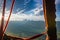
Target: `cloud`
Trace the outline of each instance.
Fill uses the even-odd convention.
[[[44,16],[37,16],[30,14],[31,15],[21,14],[12,14],[11,17],[10,21],[25,21],[23,20],[30,21],[44,21]],[[9,14],[5,14],[5,22],[7,19]],[[1,13],[0,16],[1,18]],[[0,18],[0,20],[1,20],[1,19]]]
[[[0,0],[0,7],[2,7],[3,1],[4,0]]]
[[[36,21],[44,20],[43,16],[39,16],[31,15],[21,14],[17,15],[19,14],[12,14],[11,19],[12,20],[13,19],[15,21],[24,21],[25,20]]]
[[[56,4],[60,4],[60,0],[56,0],[55,2]]]
[[[20,9],[19,7],[16,11],[18,12]]]
[[[25,4],[29,3],[31,0],[24,0]]]
[[[56,21],[60,21],[60,17],[56,17]]]
[[[17,14],[12,13],[10,21],[25,21],[23,20],[29,21],[27,20],[32,21],[44,21],[44,16],[42,15],[43,16],[40,15],[38,16],[31,14],[28,15],[21,12],[22,11],[23,11],[25,10],[21,10],[21,11],[16,13]],[[5,18],[5,22],[7,20],[9,13],[10,10],[7,10],[6,8]],[[1,13],[0,12],[0,17],[1,17]],[[37,13],[38,13],[38,12],[37,11]],[[0,19],[1,21],[1,18]]]
[[[36,2],[40,4],[41,2],[42,4],[42,0],[33,0]]]
[[[56,14],[56,21],[60,21],[60,12],[59,12],[57,13]]]
[[[10,20],[11,21],[44,21],[44,15],[40,15],[36,16],[35,14],[29,14],[29,15],[22,13],[18,13],[20,14],[16,13],[16,14],[12,13]],[[6,9],[5,20],[6,21],[8,17],[9,13],[9,10]],[[57,14],[57,16],[56,21],[60,21],[60,16],[59,18]],[[1,19],[1,11],[0,13],[0,21]],[[39,13],[34,10],[36,13],[37,14]],[[39,9],[39,10],[43,10],[41,9],[43,8]],[[36,9],[37,9],[37,8],[36,7]]]
[[[26,10],[24,9],[18,12],[16,13],[19,14],[20,14]]]
[[[41,14],[41,11],[43,11],[43,8],[37,8],[34,12],[35,15],[37,15]]]
[[[36,16],[35,14],[31,14],[31,12],[28,16],[28,14],[25,14],[20,11],[20,14],[19,12],[15,14],[12,14],[11,19],[12,20],[13,19],[15,21],[22,21],[26,20],[29,21],[27,20],[32,21],[44,21],[44,16],[43,15],[41,16],[42,15]],[[37,11],[36,13],[38,13]]]
[[[16,20],[20,20],[21,21],[25,20],[38,21],[42,21],[40,20],[44,21],[44,15],[40,15],[40,12],[44,10],[43,9],[42,7],[40,8],[41,7],[36,7],[36,8],[26,12],[23,12],[26,10],[24,9],[20,11],[15,14],[11,14],[16,16],[13,17],[14,21],[16,17]],[[38,15],[38,16],[37,17],[37,15]],[[14,17],[15,17],[15,18],[14,19]]]
[[[37,8],[31,10],[32,13],[34,13],[34,15],[38,15],[43,14],[42,11],[43,11],[43,7],[39,8],[41,7],[37,7]]]

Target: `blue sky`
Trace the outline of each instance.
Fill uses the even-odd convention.
[[[16,0],[15,3],[12,15],[11,14],[11,19],[9,20],[14,21],[22,21],[26,20],[37,21],[44,21],[44,17],[42,4],[42,0]],[[57,8],[56,14],[57,18],[55,19],[58,21],[60,21],[60,17],[59,19],[60,15],[60,1],[58,0],[56,0],[56,10]],[[12,0],[7,0],[6,6],[6,10],[5,19],[6,20],[9,14],[10,9]],[[0,7],[1,11],[0,9],[0,15],[2,12],[1,13],[2,10],[2,6],[3,0],[0,0]]]

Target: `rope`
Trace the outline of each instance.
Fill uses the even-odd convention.
[[[3,6],[2,16],[1,23],[0,33],[1,31],[0,36],[1,37],[0,40],[4,39],[3,38],[3,32],[4,22],[4,18],[5,10],[6,0],[4,0],[3,5]]]
[[[42,36],[46,34],[46,32],[43,32],[43,33],[35,35],[35,36],[28,38],[31,39],[35,39]]]
[[[1,24],[1,29],[0,29],[2,32],[4,23],[4,18],[5,10],[6,0],[4,0],[3,7],[2,15]]]
[[[44,33],[38,34],[29,38],[22,38],[10,36],[8,36],[9,38],[17,40],[32,40],[42,36],[46,34],[46,32],[42,32]]]
[[[3,31],[5,32],[9,22],[12,12],[14,6],[15,0],[12,0],[12,4],[10,9],[10,13],[7,21],[5,26],[3,27],[5,27]]]

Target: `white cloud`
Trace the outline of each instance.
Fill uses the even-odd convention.
[[[9,14],[10,10],[6,10],[8,9],[6,7],[5,12],[7,14]]]
[[[10,21],[22,21],[26,20],[35,21],[39,21],[44,20],[44,16],[42,15],[43,16],[40,15],[38,16],[31,14],[28,15],[21,12],[25,10],[23,10],[15,14],[12,13]],[[6,21],[7,19],[9,14],[9,10],[6,10],[5,19]],[[1,13],[0,12],[0,17],[1,17]],[[0,19],[1,21],[1,18]]]
[[[25,9],[22,10],[18,12],[16,13],[18,14],[22,14],[20,13],[24,12]]]
[[[26,20],[37,21],[44,20],[43,16],[37,16],[31,15],[21,14],[17,15],[19,14],[12,14],[11,19],[12,20],[13,19],[15,21],[22,21]]]
[[[42,7],[42,3],[41,5],[42,1],[43,0],[34,0],[35,3],[36,1],[36,7]]]
[[[40,3],[42,1],[40,0],[34,0],[35,2]]]
[[[33,10],[33,11],[35,15],[40,14],[41,11],[43,11],[43,8],[37,8]]]
[[[56,21],[60,21],[60,17],[56,17]]]
[[[56,0],[55,3],[56,4],[60,4],[60,0]]]
[[[10,20],[11,21],[22,21],[26,20],[35,21],[44,21],[44,15],[40,15],[38,16],[31,14],[28,15],[23,13],[17,14],[18,13],[14,14],[12,13]],[[9,14],[9,10],[6,10],[5,19],[6,21],[7,19]],[[56,21],[60,21],[60,18],[58,17],[57,16]],[[0,13],[0,21],[1,19],[1,11]],[[43,8],[39,9],[42,10],[42,9]],[[39,13],[37,12],[36,12],[37,14]]]
[[[60,21],[60,17],[58,13],[56,13],[56,21]]]
[[[24,0],[24,1],[26,4],[30,2],[32,0]]]
[[[28,4],[31,0],[24,0],[24,5]]]
[[[18,12],[20,9],[19,7],[16,11]]]
[[[44,22],[44,16],[43,15],[35,16],[40,13],[39,12],[43,11],[43,8],[36,7],[38,8],[33,9],[27,13],[31,13],[28,15],[24,13],[23,13],[25,9],[20,11],[15,14],[12,14],[12,18],[13,16],[12,20],[13,18],[16,22],[17,19],[18,21],[21,20],[19,21],[28,20],[36,21],[40,21],[43,20]],[[34,13],[34,14],[33,15],[33,13]],[[16,17],[16,20],[15,19]]]
[[[3,4],[3,0],[0,0],[0,6],[1,8]]]
[[[44,16],[37,16],[30,14],[31,15],[21,14],[12,14],[11,17],[10,21],[22,21],[26,20],[35,21],[39,21],[44,20]],[[8,14],[5,14],[5,20],[7,20]]]

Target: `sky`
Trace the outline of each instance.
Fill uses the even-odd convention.
[[[43,11],[42,0],[16,0],[14,6],[13,11],[11,16],[10,21],[24,21],[26,20],[29,21],[27,20],[32,21],[44,21],[44,15]],[[60,17],[59,19],[60,15],[60,0],[56,0],[55,5],[56,3],[56,21],[60,21]],[[5,16],[5,20],[7,20],[9,14],[12,1],[13,0],[7,0],[6,5]],[[1,17],[2,11],[2,5],[3,7],[2,3],[3,5],[3,0],[0,0],[0,17]],[[1,21],[1,18],[0,19]]]

